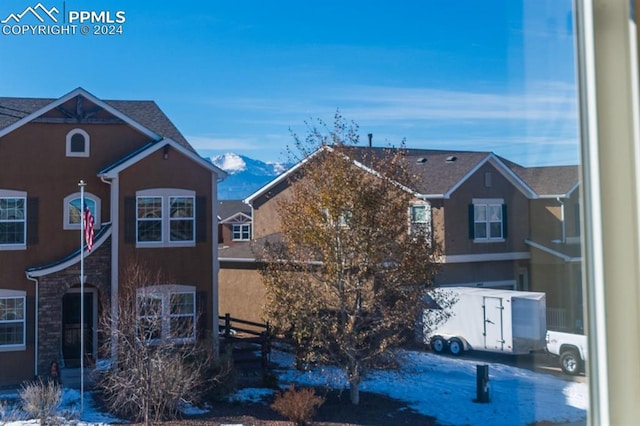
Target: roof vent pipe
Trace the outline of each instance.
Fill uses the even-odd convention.
[[[372,145],[372,141],[373,135],[372,133],[368,133],[368,140],[369,146],[371,149]]]

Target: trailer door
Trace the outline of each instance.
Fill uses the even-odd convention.
[[[502,298],[496,297],[484,297],[484,327],[485,349],[503,351],[505,342],[503,332],[503,309]]]

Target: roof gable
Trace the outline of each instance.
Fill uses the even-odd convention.
[[[220,200],[218,204],[218,216],[220,220],[224,219],[225,220],[239,213],[243,213],[250,218],[252,213],[250,206],[246,204],[241,200]]]
[[[531,189],[527,183],[494,154],[489,152],[436,150],[405,149],[404,153],[409,170],[418,177],[415,188],[404,188],[418,197],[423,199],[444,198],[450,198],[455,191],[478,171],[485,163],[490,163],[513,185],[528,198],[537,198],[537,194]],[[246,198],[245,202],[250,204],[256,199],[287,179],[301,167],[308,159],[324,149],[331,149],[328,147],[323,147]],[[365,152],[373,150],[375,154],[385,155],[389,148],[377,148],[357,147],[354,151],[354,164],[376,175],[376,172],[361,162]]]
[[[201,166],[217,175],[219,179],[225,179],[228,174],[209,161],[201,157],[194,152],[186,148],[182,145],[171,139],[161,139],[163,140],[154,141],[147,144],[111,165],[98,172],[98,176],[110,179],[117,177],[119,173],[144,159],[153,153],[168,146],[176,150]]]
[[[251,216],[241,212],[239,212],[226,218],[220,221],[220,223],[226,224],[231,223],[247,223],[252,221],[252,220]]]
[[[170,138],[195,152],[189,143],[157,105],[152,101],[106,100],[99,99],[82,88],[78,88],[58,99],[16,98],[0,97],[0,138],[27,123],[37,120],[49,122],[92,123],[100,123],[106,121],[110,117],[129,125],[154,140],[165,138]]]

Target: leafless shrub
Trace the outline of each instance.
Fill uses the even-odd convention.
[[[24,384],[19,393],[22,401],[22,409],[29,415],[39,420],[41,425],[58,425],[59,421],[56,415],[61,402],[61,398],[62,394],[60,386],[50,381],[45,381],[38,380]]]
[[[297,390],[293,384],[285,391],[276,393],[275,399],[271,406],[275,411],[286,417],[297,425],[304,425],[311,421],[316,409],[320,407],[325,402],[325,398],[319,396],[315,394],[315,390],[311,388],[304,388]]]
[[[162,311],[162,303],[153,303],[153,298],[138,290],[164,282],[158,275],[154,276],[139,263],[132,263],[126,269],[124,282],[120,288],[118,308],[102,319],[103,331],[111,338],[106,340],[115,347],[103,348],[105,352],[117,355],[109,370],[104,372],[98,381],[106,405],[112,413],[148,424],[179,417],[182,404],[197,402],[202,391],[217,379],[211,376],[213,363],[213,346],[210,342],[200,341],[196,343],[192,332],[193,322],[171,322],[171,336],[188,336],[188,338],[166,338],[167,313]]]
[[[13,421],[22,420],[23,416],[19,410],[16,406],[11,404],[7,401],[0,401],[0,426],[3,426],[8,423]]]

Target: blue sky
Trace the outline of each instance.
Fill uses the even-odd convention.
[[[285,160],[285,148],[292,143],[291,131],[305,134],[305,121],[320,118],[330,122],[336,110],[359,124],[363,144],[367,133],[374,133],[374,145],[398,145],[404,138],[409,148],[424,148],[492,151],[524,165],[576,164],[578,160],[576,88],[570,0],[514,0],[334,1],[314,2],[288,1],[161,1],[40,0],[43,6],[67,11],[125,11],[122,35],[16,35],[0,33],[0,96],[59,97],[80,86],[102,99],[154,99],[202,155],[234,152],[266,161]],[[0,3],[0,20],[37,4],[38,0],[6,0]]]

